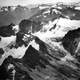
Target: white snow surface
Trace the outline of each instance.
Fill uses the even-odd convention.
[[[12,42],[14,42],[16,40],[16,36],[11,36],[9,37],[1,37],[0,46],[0,48],[4,48]]]
[[[57,19],[54,21],[53,22],[49,21],[49,23],[43,26],[43,31],[43,32],[40,31],[36,33],[33,34],[37,36],[41,39],[41,40],[47,42],[45,41],[47,38],[51,38],[51,37],[55,38],[60,37],[64,37],[66,33],[70,30],[72,30],[76,29],[80,27],[80,20],[71,20],[63,18],[59,18],[61,19]],[[56,23],[57,24],[55,29],[54,29],[51,31],[48,30],[53,27]],[[44,32],[45,29],[47,31]]]
[[[55,47],[56,46],[62,49],[63,50],[64,50],[60,44],[61,43],[58,43],[54,41],[53,42],[49,40],[51,39],[49,38],[53,38],[64,37],[66,33],[70,30],[77,29],[79,26],[80,28],[80,20],[72,20],[61,18],[60,19],[56,19],[56,20],[52,22],[53,21],[49,21],[49,23],[43,26],[43,30],[42,28],[43,31],[40,31],[33,34],[34,35],[38,37],[43,41],[51,46],[52,45],[52,48],[54,46]],[[14,48],[7,51],[6,50],[4,54],[3,54],[1,59],[0,60],[0,64],[2,64],[2,63],[5,59],[6,58],[10,55],[11,55],[15,58],[22,58],[24,55],[26,50],[28,49],[29,45],[33,45],[31,46],[33,47],[38,50],[39,50],[39,46],[35,41],[36,40],[31,41],[27,47],[24,46],[24,45],[20,47],[16,48],[18,49]],[[7,38],[3,37],[5,38],[1,37],[0,46],[0,48],[4,48],[5,51],[6,46],[12,42],[15,43],[16,37],[17,36],[12,36],[10,37],[5,37]],[[50,28],[51,28],[55,25],[56,23],[56,28],[50,31],[49,32]],[[66,58],[67,60],[67,56],[69,56],[69,53],[65,58],[65,59],[60,59],[64,61],[65,61]],[[44,30],[44,29],[46,29],[45,33]],[[72,58],[71,58],[72,61],[74,59]],[[48,43],[52,43],[50,44]],[[68,58],[70,59],[70,57]]]

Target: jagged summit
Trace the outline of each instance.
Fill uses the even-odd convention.
[[[25,11],[25,8],[21,6],[19,6],[13,11],[9,13],[8,12],[9,17],[14,15],[16,18],[18,22],[14,21],[18,24],[13,25],[9,25],[1,26],[0,29],[0,71],[0,80],[42,80],[79,80],[80,78],[80,56],[79,52],[80,48],[80,42],[79,44],[80,38],[80,12],[79,14],[80,11],[74,8],[74,7],[63,5],[62,6],[62,3],[54,6],[48,5],[42,4],[44,5],[39,5],[38,7],[29,9],[29,11],[27,7],[26,10],[28,11]],[[2,16],[1,16],[4,21],[5,18],[4,16],[4,20]],[[0,13],[2,15],[3,12]],[[13,19],[13,17],[10,18]]]

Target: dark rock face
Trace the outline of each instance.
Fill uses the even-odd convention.
[[[42,49],[39,50],[41,51],[38,51],[33,47],[30,45],[28,49],[27,49],[23,58],[19,59],[16,58],[16,59],[10,56],[6,59],[5,59],[3,63],[0,67],[1,67],[0,70],[1,68],[0,72],[1,74],[0,75],[5,75],[2,77],[0,77],[1,80],[7,80],[5,79],[13,80],[11,79],[15,78],[15,80],[27,80],[25,79],[31,80],[35,80],[29,75],[29,71],[31,73],[32,72],[31,69],[35,69],[39,66],[41,68],[45,69],[47,64],[49,63],[47,59],[46,57],[45,59],[45,55],[46,53],[45,52],[47,52]],[[40,44],[40,47],[42,45],[44,49],[44,47],[43,45],[45,45],[44,42],[43,43],[40,39],[36,38],[35,39],[38,44]],[[8,66],[9,64],[13,64],[15,68],[10,68],[8,71]],[[13,76],[14,74],[12,73],[15,69],[16,72],[15,72],[15,76]],[[26,44],[16,43],[17,44],[25,45]],[[23,39],[19,37],[16,39],[20,38],[20,40]],[[16,46],[19,47],[20,47],[20,45]],[[15,47],[14,45],[13,48]],[[43,53],[44,52],[44,55]]]
[[[39,31],[42,27],[41,26],[41,22],[39,21],[37,22],[29,19],[26,19],[22,20],[19,24],[19,25],[21,32],[23,32],[27,34],[31,32],[33,33]]]
[[[54,61],[58,61],[56,62],[61,61],[56,59],[55,60],[54,56],[57,58],[58,57],[54,55],[57,55],[55,54],[56,52],[52,50],[51,53],[49,53],[47,47],[45,43],[38,38],[36,37],[34,38],[36,43],[39,44],[40,48],[39,51],[37,50],[33,47],[32,46],[31,44],[26,51],[24,56],[20,59],[14,58],[12,56],[8,56],[8,58],[4,60],[3,64],[0,67],[0,75],[3,77],[0,77],[1,80],[13,80],[14,77],[14,80],[35,80],[36,77],[36,80],[40,79],[40,80],[44,79],[42,80],[45,80],[45,77],[43,76],[52,75],[50,79],[49,77],[50,80],[55,78],[55,80],[57,79],[64,80],[62,79],[68,80],[70,79],[75,80],[73,79],[78,80],[79,77],[80,79],[80,72],[74,69],[69,66],[64,64],[57,63]],[[8,68],[11,63],[14,67],[12,67]],[[76,64],[73,64],[79,66],[80,66],[77,62]],[[50,62],[50,61],[54,62],[54,64]],[[54,74],[56,75],[54,78]],[[51,49],[49,46],[48,49],[49,47],[51,51]],[[3,75],[5,76],[2,76]]]
[[[5,37],[10,37],[11,35],[15,35],[15,33],[13,29],[12,31],[14,24],[9,24],[11,25],[5,26],[0,27],[0,36]]]
[[[29,20],[25,20],[25,19],[21,21],[19,25],[21,31],[25,33],[29,33],[27,32],[31,29],[32,23],[33,22]]]
[[[69,51],[72,55],[75,55],[75,52],[77,47],[79,43],[80,37],[80,28],[77,28],[79,29],[69,31],[64,37],[62,40],[62,43],[65,49]]]
[[[0,67],[0,79],[2,80],[6,80],[8,76],[8,74],[6,70],[4,65],[3,65],[1,66]]]
[[[14,61],[16,60],[10,56],[6,59],[5,59],[3,63],[0,67],[0,79],[3,80],[8,80],[6,79],[10,80],[14,80],[12,79],[17,80],[24,80],[28,79],[29,80],[33,80],[29,75],[27,72],[23,71],[20,67],[21,67],[23,66],[18,66],[17,67],[18,63]],[[11,63],[13,66],[13,67],[8,68]],[[14,70],[16,73],[13,73]],[[17,64],[17,65],[16,66],[16,64]]]
[[[62,12],[64,15],[68,15],[69,16],[71,20],[80,20],[80,16],[79,18],[80,14],[80,11],[75,9],[75,7],[71,8],[69,7],[64,9],[63,8]],[[74,14],[76,15],[73,15]]]
[[[41,59],[40,53],[31,46],[30,46],[26,52],[23,58],[23,63],[26,64],[31,68],[35,69],[35,67],[39,65],[39,66],[44,67],[45,67],[45,64],[40,63],[42,62],[42,57]]]
[[[1,71],[0,69],[0,75],[1,75],[0,79],[3,80],[14,80],[12,79],[17,80],[36,80],[34,79],[38,80],[38,79],[42,80],[46,80],[46,76],[50,76],[49,80],[50,79],[51,80],[52,79],[56,80],[57,79],[63,80],[63,79],[67,80],[71,79],[74,80],[78,80],[79,77],[80,79],[80,74],[79,70],[73,69],[73,68],[69,66],[71,64],[67,64],[67,65],[58,63],[58,61],[60,61],[56,55],[57,54],[60,52],[57,52],[50,48],[52,47],[48,46],[47,48],[47,44],[39,39],[40,38],[36,37],[34,38],[35,42],[39,45],[39,50],[36,50],[34,46],[33,48],[31,44],[28,48],[28,50],[27,48],[25,54],[21,59],[15,58],[11,57],[13,56],[7,56],[9,57],[5,59],[3,63],[0,67]],[[20,33],[16,41],[20,41],[20,43],[17,42],[16,45],[19,44],[21,44],[17,46],[17,48],[21,46],[21,45],[25,45],[26,44],[22,42],[22,39],[23,35],[21,38],[20,34],[21,35]],[[79,67],[80,65],[80,64],[76,63],[74,65]],[[9,68],[8,68],[11,63],[13,66]],[[16,48],[14,45],[12,48]],[[75,37],[71,38],[71,39],[75,39],[73,38]],[[74,63],[70,63],[72,64]],[[5,76],[2,76],[3,75]]]
[[[4,52],[4,51],[1,47],[0,49],[0,54],[3,54]]]
[[[45,56],[45,54],[48,54],[47,48],[44,42],[39,39],[38,37],[34,37],[35,42],[38,44],[39,44],[40,48],[40,50],[39,51],[35,49],[35,48],[30,45],[28,49],[29,50],[26,50],[24,57],[21,59],[24,65],[26,64],[31,68],[35,69],[36,66],[40,66],[44,68],[46,66],[44,65],[48,63],[48,61],[43,58],[47,58]],[[18,44],[17,48],[23,45],[28,46],[25,44],[27,43],[22,40],[23,34],[21,38],[21,34],[20,33],[18,37],[17,35],[16,44],[17,46]],[[16,46],[15,45],[15,47],[16,47]]]
[[[24,36],[24,34],[20,32],[19,31],[16,35],[16,43],[15,47],[19,47],[25,44],[25,46],[26,46],[25,42],[22,40]]]

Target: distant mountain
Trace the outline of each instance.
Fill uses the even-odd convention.
[[[11,23],[17,24],[23,19],[29,19],[29,18],[34,20],[37,21],[42,21],[46,22],[50,20],[53,20],[60,17],[69,18],[72,20],[74,19],[79,20],[80,20],[80,16],[79,18],[80,14],[80,11],[76,9],[75,10],[76,6],[64,5],[62,3],[60,4],[44,4],[31,7],[33,6],[29,7],[31,6],[26,7],[28,6],[18,6],[11,8],[11,6],[5,7],[1,7],[5,10],[3,11],[1,11],[0,14],[0,26],[7,25],[9,25]]]
[[[29,10],[27,7],[17,6],[15,10],[11,11],[4,11],[0,12],[0,26],[7,25],[9,25],[11,23],[17,24],[23,19],[29,19],[32,15],[36,14],[39,10],[38,8],[36,9]]]

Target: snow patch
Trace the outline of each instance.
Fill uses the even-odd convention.
[[[17,26],[13,26],[13,31],[14,29],[15,33],[19,32],[19,25],[15,25]]]
[[[0,46],[0,48],[4,48],[5,47],[12,42],[15,42],[16,38],[16,36],[12,36],[8,37],[1,37]]]
[[[75,7],[75,9],[80,10],[80,7]]]
[[[29,45],[33,45],[31,46],[33,47],[37,50],[39,51],[39,44],[36,43],[34,39],[33,41],[31,41]]]
[[[66,27],[71,27],[75,29],[79,27],[80,27],[80,20],[69,20],[71,19],[60,18],[57,24],[60,25],[60,26],[65,28]]]
[[[22,58],[24,55],[28,47],[25,47],[23,44],[23,46],[16,48],[18,49],[14,48],[12,49],[7,53],[10,53],[11,56],[13,56],[13,58]]]

